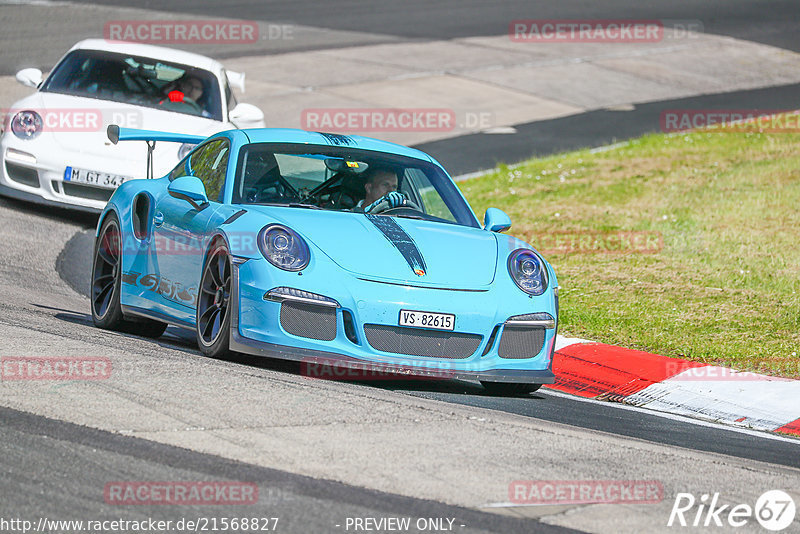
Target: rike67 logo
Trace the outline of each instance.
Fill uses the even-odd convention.
[[[733,506],[719,503],[719,493],[710,494],[703,494],[698,500],[691,493],[677,493],[667,526],[692,527],[723,527],[727,529],[741,527],[749,524],[754,519],[764,528],[770,531],[782,531],[791,525],[795,517],[796,511],[796,506],[791,496],[782,490],[771,490],[762,494],[757,500],[754,507],[744,503]]]

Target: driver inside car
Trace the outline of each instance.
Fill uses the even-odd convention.
[[[366,213],[370,213],[383,202],[387,203],[386,209],[396,207],[405,204],[405,198],[403,194],[397,191],[398,185],[398,179],[395,171],[384,167],[380,167],[368,170],[367,182],[363,185],[366,192],[365,198],[358,203],[357,206],[363,208]]]
[[[179,79],[167,85],[164,89],[166,97],[158,103],[167,109],[171,109],[186,112],[195,112],[204,116],[209,116],[208,112],[204,109],[202,102],[202,98],[204,94],[204,84],[199,78],[193,75],[186,73]]]

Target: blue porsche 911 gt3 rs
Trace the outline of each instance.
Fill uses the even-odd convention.
[[[370,138],[284,129],[231,130],[204,139],[189,135],[108,127],[111,141],[146,140],[150,151],[158,141],[198,144],[172,172],[162,178],[127,181],[116,190],[99,218],[93,259],[91,305],[96,326],[158,337],[169,324],[193,330],[202,353],[220,358],[230,351],[305,362],[326,362],[353,369],[385,369],[400,375],[480,380],[487,389],[498,394],[528,393],[553,380],[552,365],[558,315],[558,286],[553,268],[528,244],[501,233],[512,225],[506,213],[490,207],[481,225],[451,178],[437,162],[423,152]]]

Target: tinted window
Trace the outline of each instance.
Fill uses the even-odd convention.
[[[242,147],[239,152],[232,197],[232,203],[286,205],[342,211],[363,211],[366,206],[388,191],[397,190],[407,199],[403,209],[385,210],[381,214],[474,226],[480,226],[453,182],[437,165],[422,160],[385,153],[350,148],[284,144],[256,143]]]
[[[169,176],[169,180],[171,181],[179,177],[187,175],[186,164],[189,158],[184,158],[171,172]]]
[[[207,195],[210,200],[220,201],[224,185],[229,153],[229,146],[226,140],[223,139],[210,142],[193,153],[190,157],[190,168],[193,175],[197,177],[204,183]]]
[[[236,107],[238,103],[232,90],[230,86],[226,80],[225,87],[225,91],[227,103],[227,107],[229,112]]]
[[[184,65],[153,59],[93,50],[75,50],[67,55],[55,68],[42,87],[42,91],[60,93],[124,103],[222,120],[220,90],[217,78],[209,71]]]
[[[441,196],[425,174],[418,169],[410,168],[405,171],[405,176],[401,183],[399,190],[418,205],[422,207],[425,212],[435,217],[451,221],[456,223],[455,217]]]

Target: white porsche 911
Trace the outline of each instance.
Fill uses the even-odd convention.
[[[220,63],[205,56],[157,46],[94,39],[79,42],[60,60],[45,80],[40,69],[28,68],[17,73],[16,79],[24,85],[37,88],[36,92],[5,109],[0,143],[3,165],[0,174],[0,194],[24,200],[100,212],[118,185],[129,179],[146,177],[148,167],[143,165],[145,148],[131,144],[111,145],[106,134],[107,125],[114,124],[136,128],[207,136],[225,129],[264,127],[264,115],[256,106],[236,102],[231,86],[244,90],[244,74],[225,71]],[[193,145],[160,142],[148,150],[156,177],[174,167]]]

